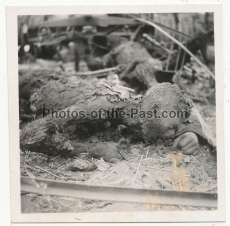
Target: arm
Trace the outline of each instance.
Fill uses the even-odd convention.
[[[184,154],[193,155],[194,155],[198,154],[199,150],[199,143],[204,144],[209,144],[213,149],[215,146],[211,140],[203,133],[201,125],[198,120],[198,119],[195,115],[191,115],[181,126],[179,129],[176,134],[176,138],[173,144],[174,147],[178,147],[181,148]]]
[[[198,119],[195,114],[192,114],[182,125],[179,129],[176,134],[176,137],[178,137],[188,132],[191,132],[197,135],[199,142],[199,143],[204,144],[208,144],[212,147],[215,147],[215,145],[213,141],[206,135],[203,133],[201,125]]]

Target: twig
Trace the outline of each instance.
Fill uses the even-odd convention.
[[[121,182],[129,170],[129,168],[128,168],[121,178]]]
[[[173,164],[172,164],[174,171],[177,167],[177,165],[175,157],[173,160]]]
[[[109,185],[119,183],[121,182],[129,170],[129,167],[119,180],[114,182],[108,183],[106,184]]]
[[[62,179],[66,179],[68,177],[61,177],[54,174],[46,170],[35,165],[35,167],[39,169],[52,175],[58,178]],[[70,176],[69,178],[71,178]]]
[[[27,167],[36,171],[41,171],[37,169],[27,165],[28,164],[24,163],[26,165],[21,167]]]
[[[61,206],[60,205],[57,211],[57,213],[61,210]]]
[[[113,71],[115,71],[119,68],[117,67],[112,67],[110,68],[102,69],[94,71],[86,72],[78,72],[74,74],[78,75],[93,76],[97,77],[98,76],[103,73],[107,73]]]
[[[51,169],[52,167],[53,169],[53,162],[49,165]]]
[[[182,187],[179,179],[179,184],[180,189],[181,191]]]
[[[162,179],[162,175],[158,175],[156,181],[162,186],[162,190],[164,188],[169,189],[173,188],[172,187],[171,183],[170,185],[169,182],[165,181],[163,177]]]
[[[177,206],[180,208],[184,211],[187,211],[181,206]]]
[[[205,192],[207,192],[217,188],[217,185],[204,191]]]
[[[52,161],[61,156],[59,155],[57,156],[50,160]]]
[[[99,175],[105,172],[106,171],[102,172],[102,171],[98,173],[93,177],[98,177],[98,175]],[[93,182],[96,183],[92,177],[93,175],[92,173],[90,176],[90,180],[91,178]]]
[[[177,190],[174,186],[173,182],[172,185],[172,186],[175,191]]]
[[[137,173],[140,180],[140,184],[142,188],[143,186],[143,182],[140,174],[139,171]]]
[[[132,184],[134,184],[137,174],[138,171],[141,164],[142,158],[143,160],[143,156],[142,154],[140,161],[138,165],[134,179]]]
[[[149,186],[145,183],[142,181],[143,185],[147,188],[149,188]]]
[[[145,158],[145,161],[149,160],[154,161],[156,161],[152,158]]]
[[[50,200],[50,196],[48,194],[47,199],[49,203],[51,203]]]
[[[64,164],[60,166],[57,170],[58,171],[66,165],[67,164]]]
[[[135,167],[135,163],[129,165],[130,168],[134,168]]]
[[[67,208],[73,209],[75,208],[73,208],[62,203],[62,202],[51,199],[50,200],[50,201],[60,204]]]
[[[99,180],[94,183],[96,183],[100,182],[109,177],[109,176],[115,172],[115,170],[114,170]]]
[[[140,157],[138,156],[139,157],[134,157],[134,158],[129,160],[128,162],[127,160],[128,163],[131,162],[133,163],[133,161],[138,159]]]
[[[108,168],[104,171],[101,171],[97,173],[94,177],[96,178],[97,177],[103,173],[104,173],[110,169],[112,169],[110,168],[112,167]],[[95,172],[99,169],[94,170],[96,171],[91,172],[90,179],[92,179],[93,182],[96,183],[94,179],[92,177],[94,172]]]
[[[26,154],[26,157],[29,157],[30,153],[30,152],[29,150]]]
[[[148,148],[146,152],[145,160],[145,164],[146,166],[146,161],[148,156],[149,148]]]
[[[158,170],[162,171],[166,171],[174,173],[180,174],[187,177],[190,175],[185,175],[179,172],[174,171],[166,169],[162,169],[158,168],[145,166],[147,168]]]
[[[148,148],[146,154],[146,158],[147,160],[149,150]]]
[[[199,210],[193,207],[189,207],[190,210],[200,211]]]
[[[162,210],[161,209],[159,204],[158,207],[158,211]]]
[[[70,177],[68,178],[72,178],[70,176],[72,175],[64,173],[62,172],[58,172],[64,175]]]

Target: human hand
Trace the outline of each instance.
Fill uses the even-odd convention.
[[[198,148],[199,148],[199,144],[198,139],[195,133],[191,132],[187,132],[181,135],[176,139],[174,141],[173,145],[174,147],[178,147],[182,149],[183,153],[183,154],[190,155],[197,155],[199,151]]]

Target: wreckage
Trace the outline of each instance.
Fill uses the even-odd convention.
[[[92,195],[97,188],[91,187],[91,183],[97,184],[135,186],[148,189],[144,193],[150,191],[149,188],[160,189],[173,189],[177,191],[204,191],[203,197],[208,207],[216,207],[217,194],[206,196],[206,192],[216,188],[216,171],[215,155],[212,151],[215,146],[215,140],[211,138],[209,128],[202,118],[196,105],[190,99],[197,100],[202,102],[202,98],[185,95],[181,89],[182,85],[180,81],[173,85],[173,78],[183,78],[180,74],[192,58],[205,73],[206,77],[214,79],[214,61],[209,53],[214,40],[211,33],[200,35],[195,38],[164,26],[141,19],[135,16],[126,20],[109,20],[95,16],[88,17],[70,18],[59,21],[48,21],[38,27],[51,27],[52,32],[55,27],[75,26],[76,20],[81,26],[92,25],[98,28],[98,32],[91,34],[80,32],[79,28],[62,31],[60,36],[51,35],[41,43],[51,51],[52,55],[56,54],[62,63],[57,65],[58,71],[52,68],[46,69],[20,71],[19,82],[20,134],[21,164],[21,175],[34,178],[45,172],[44,178],[48,179],[78,181],[86,183]],[[179,130],[175,129],[174,136],[164,134],[164,124],[161,119],[156,118],[140,117],[136,112],[146,112],[150,110],[175,110],[184,111],[188,113]],[[197,156],[189,157],[173,146],[171,141],[186,132],[192,132],[196,134],[202,149]],[[73,57],[75,73],[68,73],[65,67],[65,57],[63,57],[59,47],[71,41],[76,42],[70,47]],[[36,189],[31,185],[30,179],[21,177],[22,191],[47,194],[40,188]],[[167,191],[162,191],[162,197],[168,197],[164,200],[157,203],[179,205],[184,202],[174,202],[168,196]],[[162,43],[157,37],[157,32],[167,36],[170,45]],[[192,71],[189,81],[195,86],[194,81],[204,81]],[[86,62],[89,70],[85,72],[79,70],[79,63],[82,59]],[[198,187],[205,178],[212,183],[213,187]],[[207,67],[195,55],[200,50]],[[146,203],[139,196],[140,188],[135,191],[136,200]],[[80,196],[75,193],[69,196],[82,198],[87,197],[84,191]],[[131,111],[134,109],[133,117],[123,114]],[[112,197],[111,193],[114,188],[108,188],[108,197]],[[54,183],[50,181],[41,181],[49,186]],[[118,201],[129,201],[128,194],[126,199],[114,199]],[[151,33],[149,27],[154,28],[155,38]],[[34,59],[43,55],[37,51]],[[190,193],[190,201],[197,195]],[[48,195],[57,195],[52,189]],[[59,195],[64,193],[65,185],[60,191]],[[133,25],[126,28],[123,23]],[[180,37],[184,39],[178,41],[175,36]],[[118,33],[121,28],[127,31]],[[155,203],[155,198],[149,202]],[[35,38],[35,45],[39,41]],[[126,190],[129,194],[132,189]],[[110,116],[114,113],[116,118]],[[75,188],[80,188],[78,183]],[[195,205],[194,201],[189,205]],[[204,205],[201,201],[199,206]]]
[[[199,39],[206,43],[208,38],[196,38],[188,42],[188,49],[174,38],[153,23],[144,21],[147,25],[151,25],[156,29],[161,31],[178,45],[179,51],[176,58],[172,56],[177,52],[174,50],[169,50],[153,39],[146,34],[142,34],[146,40],[168,54],[165,61],[161,61],[153,58],[144,46],[138,42],[128,41],[118,37],[98,35],[94,35],[92,41],[97,48],[103,52],[94,51],[94,58],[90,57],[89,66],[97,65],[97,68],[109,67],[113,66],[117,72],[119,65],[119,79],[125,81],[133,90],[125,87],[116,82],[112,84],[102,83],[99,82],[96,86],[90,84],[85,80],[52,71],[36,71],[20,76],[19,80],[20,114],[22,124],[36,118],[40,118],[27,125],[21,132],[21,149],[30,147],[30,149],[40,145],[45,145],[45,147],[39,149],[45,150],[50,149],[52,153],[54,146],[59,152],[66,149],[75,150],[69,142],[69,137],[77,139],[79,134],[85,131],[92,135],[95,128],[106,128],[107,124],[111,124],[109,118],[95,120],[89,117],[69,119],[53,118],[49,116],[42,118],[42,114],[49,114],[54,108],[56,112],[69,108],[73,111],[80,109],[85,112],[104,110],[127,110],[132,108],[148,110],[145,103],[147,100],[147,105],[156,104],[157,100],[153,98],[148,102],[148,94],[155,91],[158,98],[157,87],[161,87],[166,91],[171,86],[157,85],[159,78],[156,74],[161,74],[161,82],[168,81],[172,78],[168,73],[174,74],[178,68],[181,68],[192,56],[213,78],[213,74],[200,61],[194,54],[198,49],[201,49],[204,57],[206,52],[204,45],[200,45]],[[148,124],[149,122],[134,119],[120,120],[119,124],[132,128],[136,128],[130,133],[149,142],[153,142],[159,132],[155,125]],[[127,23],[135,24],[137,20],[138,28],[132,38],[134,40],[140,38],[140,33],[144,28],[141,24],[144,20],[133,17],[135,19],[127,19]],[[91,18],[89,23],[98,24],[101,26],[104,19]],[[142,93],[149,89],[144,100],[130,92]],[[55,26],[57,22],[46,22],[40,27],[49,26]],[[66,20],[62,23],[71,22],[76,23],[77,18]],[[87,127],[92,121],[94,126]],[[79,74],[85,76],[88,72]],[[205,137],[200,131],[201,137]],[[168,104],[169,99],[164,101]],[[166,73],[166,78],[162,74]],[[171,92],[171,97],[175,95]],[[185,105],[184,110],[188,110]],[[95,124],[100,123],[100,125],[95,126]],[[174,109],[179,102],[172,108]],[[79,52],[77,52],[77,57],[79,56]],[[99,44],[103,43],[104,47]],[[71,128],[71,132],[67,131]]]

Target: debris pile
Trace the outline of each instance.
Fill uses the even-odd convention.
[[[19,68],[19,97],[21,176],[71,182],[90,185],[98,185],[179,191],[217,192],[217,170],[216,153],[213,145],[202,132],[196,133],[201,145],[198,154],[189,156],[184,154],[178,147],[173,147],[173,141],[179,128],[171,128],[159,118],[143,116],[148,111],[177,110],[189,113],[183,125],[195,126],[194,121],[190,120],[195,105],[200,117],[203,121],[200,126],[210,126],[209,134],[215,135],[215,85],[205,69],[191,59],[190,55],[185,52],[181,52],[177,45],[170,45],[160,43],[148,34],[141,35],[140,30],[149,31],[139,23],[135,33],[128,38],[110,35],[100,35],[92,34],[87,40],[86,30],[69,32],[62,41],[56,41],[52,53],[56,55],[48,59],[33,58],[25,61],[21,58]],[[136,203],[132,204],[107,201],[85,200],[72,198],[22,193],[21,208],[23,213],[42,213],[100,211],[170,211],[187,211],[216,210],[213,208],[192,206],[145,204]],[[198,35],[187,42],[187,48],[214,71],[214,53],[212,48],[213,34],[209,33],[205,35]],[[121,112],[130,113],[133,109],[137,112],[131,117],[117,117]],[[176,131],[174,135],[166,133],[169,128]],[[136,113],[143,112],[141,116]],[[156,48],[161,50],[156,52]]]

